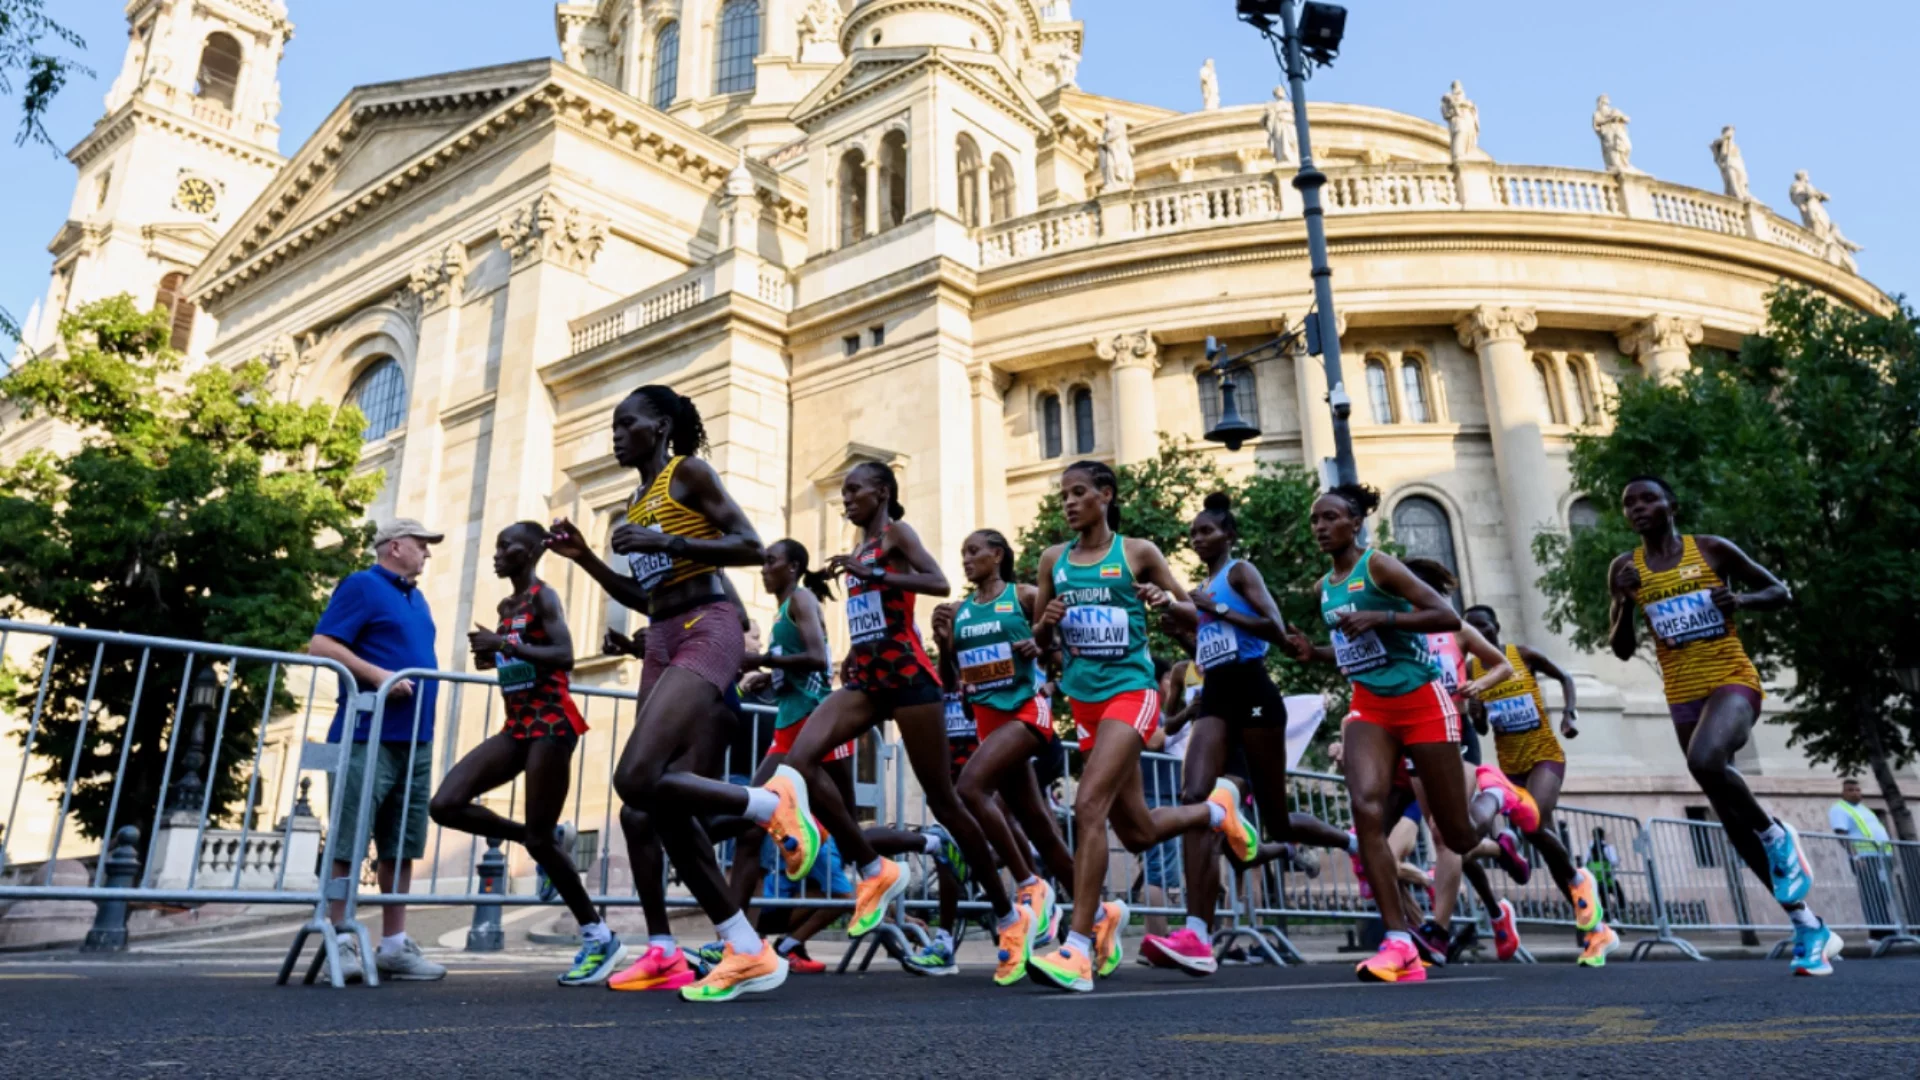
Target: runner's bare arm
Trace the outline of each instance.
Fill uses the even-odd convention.
[[[1462,624],[1451,604],[1433,588],[1417,578],[1400,560],[1384,553],[1375,552],[1368,570],[1383,590],[1411,603],[1415,610],[1405,614],[1380,611],[1352,611],[1340,616],[1341,632],[1351,635],[1382,627],[1422,633],[1442,633],[1460,630]]]
[[[1457,632],[1460,643],[1466,652],[1480,660],[1485,670],[1481,677],[1470,682],[1461,688],[1461,693],[1471,699],[1478,699],[1494,687],[1513,678],[1515,673],[1503,651],[1496,648],[1482,635],[1469,624],[1461,623]]]
[[[540,589],[533,599],[536,615],[551,641],[545,645],[502,641],[497,651],[511,658],[525,660],[546,668],[571,671],[575,661],[573,645],[557,593],[549,587]]]
[[[1064,545],[1057,545],[1044,550],[1038,567],[1034,601],[1034,610],[1039,613],[1032,623],[1035,640],[1045,649],[1055,648],[1054,629],[1065,614],[1065,605],[1053,592],[1053,571],[1058,558],[1062,557]]]
[[[1240,560],[1229,570],[1228,581],[1255,610],[1256,615],[1250,616],[1230,610],[1222,618],[1236,627],[1272,643],[1284,642],[1287,631],[1287,625],[1261,574],[1248,561]]]
[[[887,532],[882,554],[883,565],[894,563],[896,559],[908,568],[902,572],[888,571],[887,584],[914,593],[943,598],[951,595],[951,587],[946,576],[912,527],[902,522],[896,522]]]
[[[1574,679],[1550,659],[1532,648],[1522,645],[1516,647],[1523,661],[1537,674],[1543,674],[1557,681],[1561,687],[1563,696],[1563,708],[1561,730],[1562,735],[1568,738],[1577,738],[1576,720],[1577,716],[1577,689]]]
[[[577,565],[616,602],[633,611],[646,612],[649,603],[648,594],[629,576],[617,572],[588,546],[579,527],[566,518],[555,518],[549,531],[548,550],[568,559]]]
[[[1741,610],[1774,611],[1790,605],[1793,599],[1790,588],[1773,573],[1759,564],[1732,542],[1717,536],[1698,535],[1695,539],[1702,556],[1713,570],[1724,580],[1745,586],[1748,592],[1735,593],[1728,589],[1715,590],[1714,602],[1728,615]]]
[[[803,646],[802,653],[788,656],[761,655],[761,666],[796,672],[820,671],[829,672],[831,663],[818,600],[806,589],[796,589],[788,601],[788,616],[796,626]]]
[[[1184,587],[1177,579],[1159,548],[1150,541],[1141,539],[1126,539],[1126,557],[1138,587],[1145,586],[1140,593],[1149,606],[1164,608],[1174,605],[1186,604],[1191,609],[1191,601]]]
[[[700,513],[724,535],[713,539],[678,538],[677,542],[670,540],[666,551],[676,556],[718,567],[760,565],[764,556],[762,543],[752,523],[724,487],[712,466],[699,457],[684,458],[672,478],[674,487],[684,489],[684,498],[677,492],[673,497]]]

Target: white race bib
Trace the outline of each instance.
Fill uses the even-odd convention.
[[[1504,735],[1515,735],[1539,729],[1542,723],[1542,718],[1535,701],[1530,693],[1516,697],[1485,701],[1485,705],[1488,721],[1496,733]]]
[[[985,692],[1010,686],[1014,683],[1015,663],[1010,644],[1001,642],[959,651],[958,656],[961,682],[972,692]]]
[[[1214,621],[1201,626],[1197,637],[1195,658],[1202,670],[1210,670],[1222,664],[1236,660],[1239,654],[1239,642],[1236,628],[1223,621]]]
[[[1330,632],[1337,665],[1342,672],[1349,675],[1369,671],[1386,665],[1388,661],[1386,649],[1375,631],[1368,630],[1351,637],[1336,629]]]
[[[635,553],[627,555],[631,575],[641,589],[650,592],[664,579],[673,566],[673,556],[663,552]],[[657,524],[645,527],[657,534],[663,531]]]
[[[1645,609],[1654,634],[1670,648],[1698,641],[1720,638],[1726,635],[1728,628],[1723,614],[1712,601],[1710,590],[1701,590],[1646,604]]]
[[[881,590],[875,590],[849,596],[845,605],[851,643],[855,645],[865,644],[880,640],[886,636],[886,618]]]
[[[1119,607],[1091,605],[1078,605],[1068,609],[1061,625],[1062,638],[1068,649],[1077,657],[1093,659],[1117,659],[1126,655],[1130,648],[1130,625],[1127,611]]]

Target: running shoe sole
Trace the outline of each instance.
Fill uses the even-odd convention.
[[[1045,965],[1041,959],[1030,959],[1027,969],[1029,979],[1042,985],[1053,989],[1079,993],[1090,993],[1094,988],[1093,979],[1082,979],[1076,975],[1065,973],[1057,973]]]
[[[820,825],[811,813],[809,794],[804,780],[797,771],[786,765],[776,767],[774,778],[783,780],[793,794],[795,815],[800,823],[804,837],[787,837],[782,840],[782,855],[785,874],[790,881],[799,882],[807,879],[824,844],[820,834]],[[786,865],[784,845],[788,840],[801,846],[801,864],[797,870],[791,865]]]
[[[1577,961],[1577,965],[1592,968],[1600,968],[1606,966],[1606,957],[1620,946],[1620,940],[1618,934],[1609,928],[1609,938],[1601,947],[1597,955],[1592,957],[1583,954]]]
[[[1794,965],[1792,971],[1793,976],[1824,977],[1833,974],[1833,961],[1840,958],[1844,943],[1838,934],[1829,929],[1827,942],[1822,951],[1822,964],[1817,968]]]
[[[885,914],[905,892],[908,886],[908,875],[895,864],[896,875],[894,882],[886,891],[876,909],[876,916],[869,925],[858,929],[850,925],[848,931],[848,939],[858,939],[878,928],[885,920]]]
[[[610,978],[605,984],[612,992],[677,991],[698,981],[700,976],[689,970],[674,973],[659,979],[648,981],[636,980],[617,984]]]
[[[1575,875],[1574,895],[1576,918],[1576,928],[1582,932],[1592,932],[1604,919],[1604,911],[1599,898],[1597,883],[1589,870],[1582,868]]]
[[[1118,924],[1112,940],[1112,948],[1102,955],[1094,968],[1097,978],[1108,978],[1124,964],[1124,932],[1131,912],[1124,902],[1114,901],[1111,905],[1118,910],[1107,914],[1109,918]]]
[[[682,989],[681,994],[682,999],[691,1003],[704,1004],[729,1002],[744,994],[768,992],[778,988],[786,982],[789,972],[789,965],[786,959],[776,956],[776,970],[770,974],[740,981],[722,994],[710,997],[690,996],[687,992],[692,986]]]
[[[941,967],[928,967],[903,961],[901,965],[906,972],[919,976],[932,977],[950,976],[958,973],[959,969],[956,963]]]
[[[1221,828],[1224,837],[1226,854],[1235,865],[1245,868],[1257,860],[1259,847],[1258,835],[1240,812],[1240,791],[1230,779],[1220,778],[1208,800],[1222,807],[1225,815]],[[1224,792],[1226,798],[1216,798]]]
[[[1402,969],[1398,975],[1386,975],[1363,965],[1355,968],[1359,981],[1391,984],[1426,981],[1427,976],[1425,968],[1416,964],[1414,968]]]
[[[1796,829],[1790,824],[1780,822],[1792,846],[1794,856],[1801,874],[1796,878],[1775,881],[1774,890],[1776,901],[1782,904],[1802,902],[1810,892],[1814,881],[1813,873]],[[1783,885],[1788,891],[1784,896],[1781,891]]]
[[[1149,937],[1144,940],[1141,947],[1141,958],[1151,966],[1180,970],[1193,977],[1202,977],[1216,973],[1218,969],[1218,960],[1210,954],[1207,958],[1191,957],[1163,946],[1159,938]]]
[[[558,977],[559,985],[570,987],[599,985],[608,981],[629,958],[628,951],[624,944],[616,943],[615,949],[592,971],[583,977],[575,979],[568,978],[571,972]]]

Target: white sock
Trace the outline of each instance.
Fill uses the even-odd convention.
[[[1764,843],[1776,843],[1786,836],[1785,831],[1778,821],[1773,821],[1768,828],[1757,833]]]
[[[1086,935],[1069,931],[1066,949],[1085,955],[1091,955],[1091,941]]]
[[[1018,921],[1020,913],[1020,909],[1016,907],[1011,909],[1008,913],[998,918],[996,922],[996,930],[1004,930],[1012,926]]]
[[[1819,919],[1805,905],[1787,911],[1794,925],[1807,928],[1817,928],[1820,924]]]
[[[940,837],[934,834],[929,833],[924,838],[924,843],[923,850],[925,854],[932,855],[938,855],[942,845]]]
[[[1410,932],[1404,931],[1388,931],[1385,936],[1387,940],[1396,941],[1410,948],[1413,947],[1413,940]]]
[[[1210,939],[1211,928],[1209,920],[1189,915],[1185,920],[1185,928],[1204,941]]]
[[[1349,854],[1354,855],[1360,854],[1360,843],[1357,833],[1349,832],[1348,838],[1347,850]]]
[[[390,955],[396,954],[403,950],[408,935],[403,933],[383,937],[380,943],[379,952]]]
[[[946,928],[939,928],[934,933],[934,937],[935,943],[944,946],[950,951],[953,949],[953,939],[951,934]]]
[[[580,929],[582,937],[586,942],[604,942],[611,939],[612,933],[604,921],[597,921],[590,924],[583,924]]]
[[[787,956],[794,950],[800,947],[803,943],[790,935],[782,937],[775,950],[782,956]]]
[[[884,858],[877,858],[859,867],[860,876],[864,879],[870,878],[882,873]]]
[[[716,926],[716,931],[725,942],[732,947],[734,952],[743,955],[758,955],[763,951],[764,943],[754,931],[742,912],[738,912]]]
[[[651,935],[648,939],[649,948],[659,948],[670,955],[677,950],[677,941],[671,934],[667,935]]]
[[[1215,828],[1221,827],[1225,820],[1225,809],[1217,803],[1208,801],[1207,805],[1209,813],[1210,827]]]
[[[1032,875],[1019,882],[1017,887],[1023,889],[1028,888],[1039,883],[1041,879],[1036,875]]]
[[[746,789],[746,816],[763,826],[769,822],[779,807],[778,796],[762,788],[751,787]]]

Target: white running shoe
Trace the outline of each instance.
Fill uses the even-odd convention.
[[[447,967],[426,959],[416,942],[409,937],[405,937],[399,950],[390,952],[383,948],[376,951],[375,963],[376,969],[381,978],[399,981],[436,981],[446,977]]]

